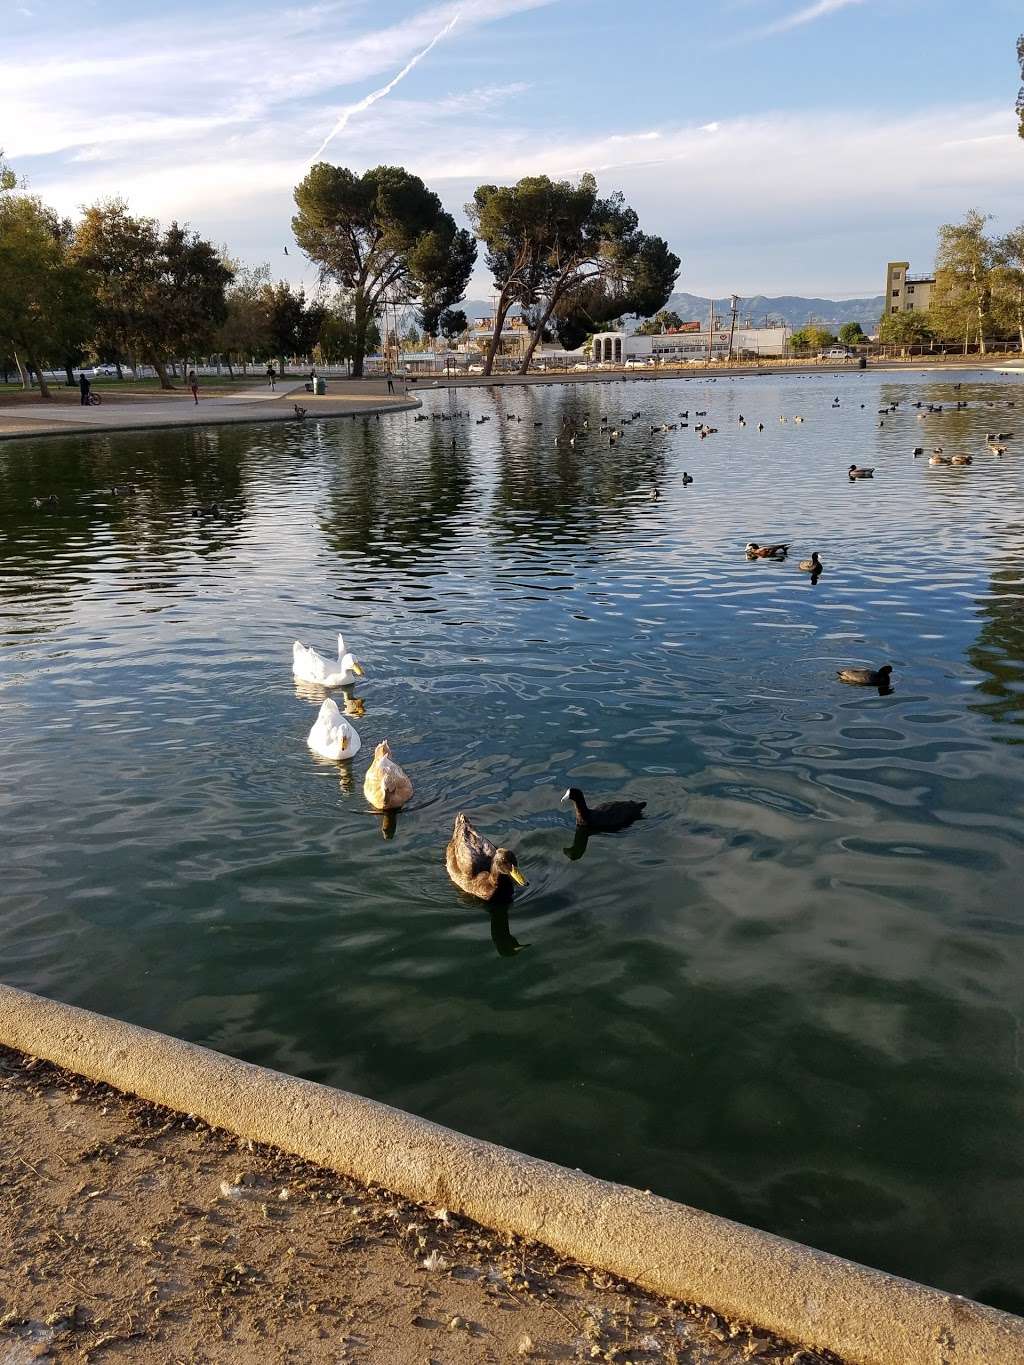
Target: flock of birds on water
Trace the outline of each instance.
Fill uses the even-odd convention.
[[[527,884],[513,849],[498,846],[475,829],[465,812],[457,813],[445,857],[448,876],[463,892],[490,904],[507,904],[516,888]],[[362,788],[368,804],[381,815],[385,838],[393,833],[395,815],[413,798],[413,782],[395,759],[387,738],[378,742]],[[297,680],[323,690],[349,689],[364,672],[339,633],[337,660],[330,660],[297,640],[293,645],[293,674]],[[306,740],[309,748],[323,759],[348,763],[361,750],[360,736],[332,697],[326,697]],[[641,818],[647,802],[621,799],[590,807],[582,790],[572,785],[561,798],[573,805],[578,836],[620,832]],[[592,434],[589,418],[564,417],[555,441],[556,447],[574,449],[593,434],[612,448],[622,439],[624,427],[643,422],[643,413],[635,411],[613,423],[604,415]],[[840,683],[876,688],[881,696],[892,691],[892,665],[875,668],[849,666],[836,670]],[[789,554],[789,542],[749,542],[744,546],[747,559],[785,561]],[[929,465],[969,466],[974,462],[971,453],[958,452],[948,455],[937,445],[929,455]],[[968,408],[968,401],[957,399],[954,406],[916,401],[918,422],[947,411],[959,412]],[[986,433],[988,451],[998,459],[1007,451],[1012,430]],[[648,424],[651,436],[690,427],[690,409],[679,412],[679,421]],[[418,413],[413,422],[446,422],[472,418],[470,411]],[[815,584],[825,567],[816,549],[797,565]],[[703,441],[720,430],[704,421],[708,410],[693,410],[694,433]],[[874,478],[875,467],[851,464],[846,471],[849,482]],[[896,399],[878,411],[880,427],[902,408],[902,401]],[[59,505],[55,494],[31,499],[36,510]],[[191,509],[191,516],[216,515],[220,507],[216,503]],[[346,711],[357,716],[364,713],[360,699],[346,696]],[[124,496],[135,491],[131,485],[114,485],[111,495]],[[684,488],[695,481],[686,469],[680,477]],[[296,403],[295,419],[304,420],[308,411]],[[521,424],[523,416],[509,413],[505,420]],[[482,427],[492,419],[487,414],[474,419]],[[914,459],[925,454],[924,446],[913,448]],[[744,428],[749,424],[740,413],[737,426]],[[800,414],[790,418],[795,425],[805,422]],[[838,395],[831,403],[834,410],[841,406]],[[765,423],[758,421],[756,431],[763,432]]]
[[[449,877],[458,888],[483,902],[508,902],[515,887],[528,885],[513,850],[494,844],[475,829],[465,812],[458,812],[446,851],[446,866]],[[364,780],[363,793],[369,805],[384,817],[382,828],[387,838],[393,831],[395,813],[408,804],[414,793],[413,781],[395,759],[387,738],[378,743]],[[299,682],[325,690],[350,688],[365,672],[338,634],[336,660],[327,659],[315,649],[295,640],[293,644],[293,675]],[[361,750],[361,737],[331,696],[323,700],[307,739],[308,748],[324,759],[348,763]],[[613,801],[590,807],[582,790],[573,785],[561,798],[574,806],[576,830],[584,835],[619,832],[640,818],[647,803],[633,800]],[[346,709],[353,701],[352,714],[363,714],[358,698],[346,698]]]
[[[491,904],[507,904],[516,888],[527,884],[514,850],[497,845],[475,829],[465,811],[457,813],[445,857],[448,876],[464,893]],[[391,815],[408,803],[413,793],[413,782],[396,761],[386,738],[378,744],[364,783],[364,795],[374,810]],[[591,807],[581,789],[572,786],[561,797],[574,807],[577,832],[583,835],[620,832],[641,818],[647,802],[620,799]],[[326,689],[350,686],[363,671],[338,635],[338,661],[327,662],[317,651],[296,641],[293,647],[293,673],[298,680]],[[330,696],[323,703],[306,742],[315,753],[329,760],[348,761],[360,750],[360,737]],[[837,679],[847,685],[875,688],[883,697],[892,691],[893,665],[885,664],[875,668],[848,666],[836,670]],[[590,419],[565,416],[554,444],[573,449],[591,433]],[[602,415],[595,433],[613,448],[622,437],[624,427],[643,420],[638,410],[614,423]],[[789,554],[789,542],[762,543],[751,541],[744,546],[747,559],[785,561]],[[470,411],[418,413],[413,422],[449,422],[472,417]],[[815,583],[825,567],[816,549],[797,565]],[[934,449],[929,464],[971,465],[971,454],[945,456],[941,448]],[[684,410],[676,423],[648,424],[651,435],[689,427],[690,410]],[[1000,458],[1014,432],[987,433],[990,452]],[[849,482],[874,478],[875,467],[851,464],[846,472]],[[944,411],[946,405],[916,402],[919,420]],[[693,427],[701,441],[717,434],[718,428],[699,420]],[[900,409],[901,403],[896,400],[880,411],[880,425]],[[522,424],[522,415],[509,413],[505,420]],[[958,399],[951,411],[963,411],[969,404]],[[684,469],[681,482],[686,487],[694,478]],[[475,418],[476,425],[485,425],[492,417],[485,415]],[[693,410],[694,419],[707,418],[707,410]],[[801,414],[791,418],[796,425],[805,422]],[[924,453],[922,447],[914,447],[914,458]],[[737,425],[748,426],[741,413]],[[837,395],[831,407],[842,406]],[[765,431],[763,422],[757,422],[757,431]]]

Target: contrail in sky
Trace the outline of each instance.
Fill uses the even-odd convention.
[[[461,11],[457,11],[450,20],[419,53],[415,54],[390,82],[379,89],[371,93],[355,104],[345,109],[336,124],[310,159],[311,162],[317,160],[334,138],[344,130],[353,116],[364,111],[379,100],[389,94],[434,47],[437,43],[451,32],[460,17]]]

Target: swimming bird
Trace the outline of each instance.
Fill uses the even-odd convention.
[[[334,760],[350,760],[361,748],[361,740],[355,729],[344,717],[333,699],[328,697],[323,702],[315,722],[307,738],[308,747],[322,757]]]
[[[52,493],[44,498],[36,497],[32,497],[32,506],[37,510],[47,506],[58,506],[58,501],[57,496]]]
[[[848,470],[848,475],[851,480],[856,479],[873,478],[874,471],[874,467],[859,467],[855,465],[851,465]]]
[[[1000,456],[1005,453],[1008,447],[1004,444],[991,441],[987,444],[989,449],[995,456]]]
[[[208,505],[195,507],[191,511],[192,517],[205,516],[216,516],[220,514],[219,504],[213,503]]]
[[[950,459],[950,464],[959,466],[970,465],[973,463],[973,457],[969,454],[955,454]]]
[[[947,465],[952,463],[952,457],[946,457],[940,454],[932,454],[929,458],[928,463],[933,466]]]
[[[513,885],[524,886],[528,883],[519,868],[515,852],[503,847],[497,847],[475,830],[464,812],[459,812],[455,820],[452,836],[446,848],[446,866],[450,879],[463,891],[485,901],[510,897],[513,893]]]
[[[754,542],[748,542],[745,548],[746,554],[749,559],[768,558],[785,558],[788,553],[788,543],[779,543],[762,546]]]
[[[887,664],[876,670],[859,667],[848,667],[837,670],[837,676],[841,682],[857,685],[872,686],[886,689],[890,684],[890,678],[893,671],[892,666]]]
[[[293,675],[300,680],[328,688],[351,685],[357,676],[363,676],[364,670],[351,653],[346,650],[343,636],[339,633],[337,639],[338,657],[336,662],[326,660],[318,651],[297,641],[293,642]]]
[[[913,451],[914,458],[916,458],[924,453],[924,447],[915,447]]]
[[[307,414],[307,409],[296,403],[293,406],[294,415],[297,420],[304,420]]]
[[[570,801],[574,807],[577,828],[593,832],[615,832],[623,829],[641,818],[647,802],[627,800],[604,803],[590,808],[582,791],[576,787],[571,787],[562,796],[561,801]]]
[[[682,476],[682,482],[684,486],[690,484],[694,481],[693,477],[688,472],[684,470]]]
[[[759,422],[757,425],[758,432],[763,432],[765,428],[763,423]]]
[[[384,739],[376,747],[373,760],[366,774],[364,782],[364,795],[371,806],[378,810],[395,810],[406,804],[413,796],[413,785],[407,774],[393,758],[388,741]]]
[[[818,573],[822,570],[823,566],[820,560],[818,551],[814,551],[810,558],[799,562],[798,566],[801,571],[810,572],[813,574]]]

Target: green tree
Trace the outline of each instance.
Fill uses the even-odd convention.
[[[795,331],[790,336],[790,348],[798,352],[815,354],[836,344],[838,338],[826,329],[817,324],[811,324]]]
[[[244,375],[249,359],[267,355],[270,347],[270,327],[264,292],[270,282],[270,268],[267,264],[251,267],[231,259],[222,249],[222,258],[233,272],[234,278],[225,295],[226,315],[214,339],[214,347],[227,361],[229,372],[233,373],[232,362],[239,361]]]
[[[946,224],[939,227],[936,260],[936,281],[931,300],[931,309],[947,328],[964,337],[965,350],[972,333],[976,336],[981,354],[985,354],[992,299],[993,272],[997,256],[995,243],[984,231],[989,217],[972,208],[961,224]]]
[[[567,181],[551,183],[548,214],[544,224],[545,244],[541,276],[532,313],[532,333],[518,372],[526,374],[535,351],[553,318],[574,319],[577,327],[582,326],[582,314],[590,324],[630,312],[644,316],[654,313],[668,301],[680,263],[661,238],[650,237],[639,231],[637,216],[618,191],[600,199],[595,178],[587,172],[576,185]]]
[[[882,344],[906,347],[927,345],[933,338],[934,334],[929,321],[924,312],[910,311],[885,315],[880,322],[878,332],[878,339]]]
[[[91,327],[92,300],[87,277],[69,251],[71,227],[37,197],[17,190],[17,181],[4,162],[0,161],[0,351],[9,349],[37,374],[42,399],[51,397],[44,367],[78,353]]]
[[[275,285],[264,285],[261,296],[267,316],[268,330],[268,354],[278,358],[280,373],[284,375],[286,358],[290,356],[306,357],[311,354],[318,341],[326,310],[319,304],[307,302],[302,288],[296,293],[286,281],[280,281]]]
[[[993,272],[994,293],[1001,320],[1006,331],[1016,330],[1020,349],[1024,352],[1024,224],[998,239],[995,245],[996,263]]]
[[[859,322],[849,322],[840,326],[838,333],[838,339],[844,346],[851,347],[861,345],[868,341]]]
[[[291,224],[299,246],[320,270],[321,278],[335,281],[351,301],[354,332],[353,373],[360,377],[367,348],[367,329],[385,302],[420,304],[422,325],[432,332],[442,311],[461,300],[475,261],[476,249],[471,234],[458,228],[435,194],[416,176],[399,167],[376,167],[361,174],[322,162],[313,166],[294,192],[298,211]]]
[[[684,322],[676,312],[667,310],[661,310],[643,323],[636,329],[638,335],[657,335],[665,333],[670,329],[680,329]]]
[[[96,346],[103,351],[143,358],[156,370],[162,388],[172,388],[167,372],[167,361],[207,350],[227,316],[226,290],[233,273],[213,245],[185,227],[173,222],[164,232],[153,218],[133,218],[123,201],[114,199],[87,207],[75,233],[74,256],[92,280],[97,300]]]
[[[524,177],[513,186],[480,185],[475,191],[473,201],[466,205],[466,211],[477,237],[485,246],[485,260],[498,290],[491,338],[485,356],[483,370],[485,375],[491,374],[509,310],[516,304],[527,310],[535,304],[548,252],[551,202],[556,187],[547,176]]]
[[[439,332],[450,346],[468,330],[469,323],[465,311],[461,310],[446,309],[439,317]]]

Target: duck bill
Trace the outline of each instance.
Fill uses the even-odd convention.
[[[524,887],[528,884],[527,880],[518,868],[513,868],[509,874],[512,879],[517,886]]]
[[[353,673],[357,676],[364,676],[364,668],[358,663],[353,660],[352,669]]]

